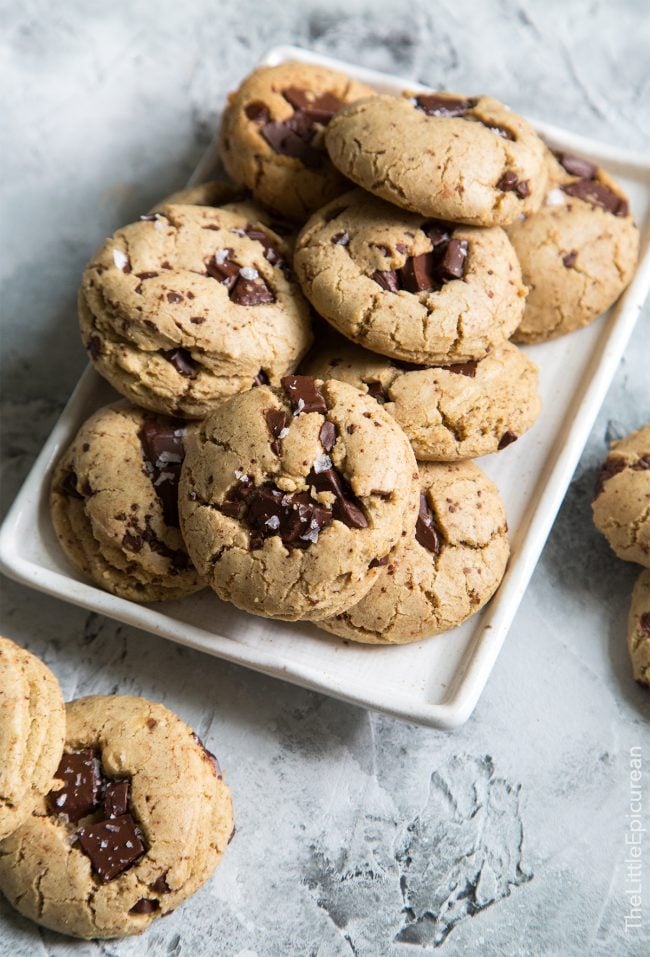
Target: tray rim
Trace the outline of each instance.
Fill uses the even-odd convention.
[[[15,534],[28,508],[36,517],[48,473],[80,410],[100,379],[91,366],[87,366],[31,468],[0,528],[0,570],[12,579],[60,599],[228,661],[356,705],[430,727],[451,731],[465,723],[474,709],[492,671],[560,507],[596,417],[650,289],[650,215],[649,211],[636,274],[607,320],[610,328],[600,336],[571,405],[572,420],[556,434],[547,464],[537,482],[543,491],[526,507],[518,534],[519,546],[515,562],[510,564],[496,596],[483,612],[482,621],[465,650],[445,699],[440,703],[414,702],[407,693],[392,694],[386,701],[385,688],[370,686],[354,693],[339,677],[305,665],[302,661],[280,662],[274,653],[174,619],[155,608],[130,602],[21,556],[15,548]],[[550,124],[530,120],[546,139],[592,155],[609,168],[624,169],[628,176],[642,179],[650,193],[650,159],[642,154],[610,146]],[[370,84],[391,83],[426,91],[426,86],[390,74],[359,67],[293,45],[273,46],[259,61],[264,66],[295,59],[343,70]],[[189,183],[201,181],[215,155],[212,143],[198,164]],[[169,621],[184,632],[182,636],[170,633]]]

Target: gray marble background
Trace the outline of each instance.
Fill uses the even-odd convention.
[[[646,309],[600,415],[529,590],[480,704],[466,727],[451,735],[411,726],[230,666],[3,581],[2,631],[41,655],[57,674],[67,698],[97,692],[137,693],[165,702],[192,724],[225,765],[236,803],[238,834],[217,876],[183,909],[156,924],[144,939],[82,944],[39,929],[0,904],[0,957],[130,955],[261,957],[358,955],[558,955],[644,955],[650,953],[650,839],[645,844],[645,927],[625,936],[625,838],[629,798],[629,748],[647,745],[647,695],[632,682],[625,649],[625,617],[636,569],[617,561],[590,524],[590,494],[607,435],[635,428],[650,417],[650,325]],[[584,0],[423,2],[278,0],[115,2],[2,1],[0,67],[3,108],[0,244],[2,330],[3,500],[8,505],[85,364],[75,319],[75,293],[83,265],[101,239],[186,180],[210,137],[223,98],[268,46],[287,41],[451,89],[490,92],[523,112],[626,147],[646,151],[650,143],[650,22],[646,0],[612,3]]]

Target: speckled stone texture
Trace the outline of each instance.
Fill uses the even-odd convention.
[[[631,678],[626,646],[626,617],[637,568],[616,559],[590,521],[590,492],[609,437],[620,436],[650,418],[647,378],[650,326],[647,306],[595,427],[533,580],[478,708],[466,726],[451,735],[406,725],[203,656],[5,582],[1,629],[42,657],[60,679],[66,698],[93,693],[143,694],[179,712],[224,763],[236,808],[237,835],[215,878],[185,907],[157,924],[144,939],[80,944],[35,927],[0,902],[0,957],[209,957],[365,957],[480,954],[484,957],[619,957],[641,957],[650,951],[650,840],[644,844],[644,927],[626,932],[625,839],[630,796],[630,747],[644,748],[647,815],[648,696]],[[3,5],[0,68],[3,98],[2,247],[4,503],[9,504],[85,364],[73,305],[82,267],[104,237],[183,183],[206,145],[224,95],[273,43],[294,41],[345,59],[470,93],[484,89],[526,113],[626,147],[647,151],[650,144],[648,50],[650,27],[645,1],[445,2],[410,0],[407,14],[388,0],[284,0],[192,3],[57,4],[29,1]]]

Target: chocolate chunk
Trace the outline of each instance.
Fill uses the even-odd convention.
[[[453,117],[462,117],[478,102],[474,99],[462,98],[440,94],[421,94],[415,97],[417,107],[426,113],[426,115],[446,118]]]
[[[238,278],[229,294],[231,301],[242,306],[252,306],[275,302],[275,296],[265,281],[261,278],[252,279],[244,278],[241,271]]]
[[[354,495],[349,485],[339,471],[335,467],[318,472],[312,469],[307,478],[307,482],[320,492],[330,492],[335,498],[332,510],[333,517],[349,527],[354,528],[365,528],[369,526],[361,503]]]
[[[93,335],[89,340],[86,346],[87,351],[91,357],[92,360],[97,360],[101,353],[102,342],[99,336]]]
[[[60,486],[61,491],[68,497],[84,501],[84,495],[79,491],[77,486],[78,480],[76,474],[72,471],[67,473]]]
[[[168,871],[166,871],[158,877],[153,883],[149,885],[151,889],[157,893],[161,894],[166,893],[170,893],[171,889],[166,880],[166,878]]]
[[[274,453],[279,456],[281,452],[281,447],[280,442],[286,435],[290,419],[286,412],[280,409],[267,409],[264,413],[268,429],[274,439],[271,443],[271,448]]]
[[[127,778],[107,784],[104,795],[104,813],[106,818],[111,818],[120,817],[127,813],[130,788],[130,782]]]
[[[373,381],[368,383],[367,384],[367,393],[373,398],[381,404],[384,404],[389,398],[380,381]]]
[[[110,881],[133,865],[145,852],[145,848],[140,831],[131,815],[127,813],[119,817],[81,828],[78,834],[78,842],[84,853],[89,857],[94,871],[102,883]]]
[[[616,216],[622,217],[627,216],[629,210],[627,201],[615,193],[605,185],[597,181],[589,179],[580,179],[560,187],[566,194],[578,198],[594,207],[598,207]]]
[[[168,302],[172,304],[176,304],[184,301],[184,296],[174,291],[168,292],[166,297]]]
[[[379,567],[387,565],[389,559],[389,555],[386,555],[380,558],[373,558],[369,564],[369,568]]]
[[[269,377],[263,369],[260,369],[254,380],[254,386],[268,385],[270,382]]]
[[[598,171],[598,166],[591,161],[563,152],[559,152],[554,154],[559,162],[568,173],[580,178],[593,179],[596,175]]]
[[[158,900],[142,898],[130,909],[130,913],[139,914],[148,914],[157,911],[160,907]]]
[[[246,117],[261,126],[267,124],[270,118],[270,114],[267,107],[262,103],[258,101],[255,101],[247,104],[244,110]]]
[[[439,288],[434,252],[430,252],[407,258],[405,263],[399,270],[400,287],[411,293]]]
[[[439,554],[441,546],[441,538],[438,529],[436,525],[435,518],[428,504],[426,493],[420,492],[420,501],[419,512],[416,524],[415,535],[416,539],[420,545],[435,555]]]
[[[468,244],[467,240],[450,239],[447,245],[440,267],[441,272],[449,279],[462,279],[464,275],[465,263],[468,252]]]
[[[639,620],[639,626],[642,632],[646,634],[650,634],[650,613],[643,613]]]
[[[238,279],[241,266],[229,257],[233,254],[233,249],[229,249],[218,250],[212,258],[206,264],[206,271],[208,275],[220,282],[230,291],[234,286]]]
[[[451,233],[453,227],[448,228],[443,224],[437,221],[429,221],[422,224],[420,228],[430,240],[434,249],[438,246],[448,243],[451,237]]]
[[[253,482],[251,478],[247,476],[242,476],[235,484],[230,487],[221,506],[221,511],[230,517],[240,518],[243,508],[243,504],[253,489]]]
[[[161,352],[165,359],[170,362],[179,374],[187,378],[195,378],[200,368],[199,364],[194,360],[191,354],[187,349],[181,348]]]
[[[611,478],[626,468],[626,460],[621,457],[615,456],[613,457],[608,457],[601,468],[598,475],[595,488],[594,498],[601,494],[604,489],[605,483]]]
[[[646,455],[639,458],[636,463],[631,466],[633,470],[650,470],[650,455]]]
[[[530,188],[528,180],[520,181],[514,171],[508,170],[501,177],[497,184],[497,188],[504,192],[511,191],[516,192],[517,196],[522,199],[530,195]]]
[[[71,822],[76,822],[94,811],[98,805],[101,782],[100,762],[97,752],[92,749],[84,749],[79,751],[64,753],[59,764],[55,777],[64,780],[63,788],[50,791],[47,797],[48,808],[51,814],[65,814]]]
[[[286,493],[269,485],[252,490],[247,499],[244,519],[252,531],[250,538],[250,548],[254,550],[261,548],[266,538],[279,535],[283,543],[290,547],[305,547],[317,541],[320,531],[332,522],[332,510],[311,498],[306,492],[298,493]]]
[[[399,291],[400,287],[397,272],[394,270],[381,271],[377,270],[370,277],[386,291],[395,292]]]
[[[329,453],[333,448],[335,444],[337,436],[337,429],[335,424],[328,420],[322,424],[319,434],[319,438],[325,452]]]
[[[324,398],[316,385],[315,379],[309,376],[301,375],[289,375],[281,379],[282,386],[290,402],[295,414],[315,412],[327,414],[327,406]]]
[[[571,268],[574,264],[577,258],[578,254],[577,250],[573,250],[562,257],[563,265],[567,268]]]
[[[261,128],[261,135],[276,153],[293,157],[302,161],[306,167],[315,167],[321,165],[323,158],[322,151],[312,146],[310,142],[313,136],[313,126],[307,115],[302,113],[297,113],[287,120],[267,123]]]
[[[125,549],[136,553],[141,551],[143,544],[143,537],[139,534],[135,534],[129,531],[126,531],[123,536],[122,541],[122,545]]]
[[[478,363],[478,360],[471,360],[464,363],[457,363],[447,366],[439,367],[447,371],[473,378],[475,377]]]
[[[505,448],[516,441],[517,441],[518,437],[515,433],[508,429],[502,436],[498,444],[498,450],[501,450]]]
[[[280,254],[272,244],[271,238],[263,231],[254,227],[249,225],[244,230],[245,234],[252,240],[259,242],[264,247],[264,257],[273,265],[280,266],[284,263]]]
[[[308,116],[312,123],[319,123],[326,126],[333,116],[344,103],[332,93],[326,93],[316,96],[310,99],[306,91],[295,87],[291,87],[282,91],[283,97],[293,106],[296,113]]]
[[[182,462],[185,454],[183,441],[184,423],[180,419],[176,422],[153,418],[145,419],[139,435],[146,467],[163,509],[163,516],[166,524],[175,527],[179,527],[178,502],[178,487]]]

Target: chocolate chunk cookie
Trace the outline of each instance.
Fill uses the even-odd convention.
[[[341,73],[319,66],[295,62],[287,62],[276,66],[259,68],[247,77],[236,92],[230,95],[220,131],[220,151],[226,171],[235,180],[250,188],[255,198],[265,205],[296,221],[304,221],[311,212],[346,190],[348,184],[329,160],[323,144],[323,133],[335,113],[345,104],[370,95],[372,90]]]
[[[300,369],[307,374],[323,379],[334,378],[347,382],[376,399],[401,424],[419,461],[453,461],[491,453],[510,445],[530,427],[538,416],[541,406],[537,388],[537,368],[525,354],[510,342],[503,342],[482,359],[443,367],[417,368],[376,355],[337,337],[314,351]]]
[[[178,505],[178,484],[188,426],[184,421],[158,416],[122,402],[99,410],[81,428],[72,444],[63,455],[53,474],[50,501],[53,525],[61,546],[72,563],[99,586],[121,597],[141,602],[178,598],[191,594],[204,586],[190,560],[179,530]]]
[[[449,364],[478,359],[511,335],[523,317],[525,291],[516,254],[503,230],[458,226],[407,213],[357,189],[342,196],[314,214],[299,235],[293,264],[304,291],[318,312],[348,338],[378,353],[420,364]]]
[[[332,161],[344,175],[365,189],[405,209],[428,216],[478,226],[506,225],[522,214],[534,211],[541,205],[545,190],[544,144],[525,120],[494,99],[483,96],[471,98],[451,93],[407,93],[400,97],[380,95],[343,108],[329,125],[325,140]]]
[[[592,162],[564,153],[553,154],[547,150],[548,186],[543,206],[537,211],[514,222],[506,229],[521,263],[523,279],[529,290],[522,321],[514,336],[516,341],[537,342],[563,335],[586,325],[609,308],[631,280],[638,257],[639,234],[629,210],[628,201],[613,180]]]
[[[80,938],[120,937],[143,932],[155,918],[168,914],[191,896],[210,876],[221,859],[234,830],[230,795],[216,760],[186,724],[166,708],[141,698],[121,696],[94,696],[76,700],[66,706],[67,727],[65,749],[49,793],[25,823],[0,846],[0,888],[15,909],[45,927]]]
[[[25,820],[48,789],[62,753],[65,733],[65,715],[63,699],[57,679],[40,660],[8,639],[0,636],[0,840],[6,838]]]
[[[396,422],[376,402],[345,383],[332,380],[324,383],[307,376],[287,376],[279,390],[264,386],[228,400],[206,419],[189,441],[181,478],[179,501],[184,538],[195,564],[220,597],[251,613],[288,620],[320,617],[340,611],[359,600],[378,576],[378,569],[405,530],[413,528],[417,506],[417,466],[408,440]]]
[[[611,450],[600,471],[597,481],[592,507],[594,523],[605,536],[613,550],[620,558],[650,567],[650,423],[621,440],[612,443]]]
[[[101,248],[84,272],[79,301],[81,331],[86,348],[96,369],[121,393],[143,407],[166,414],[200,418],[227,396],[247,389],[260,380],[278,383],[282,376],[293,370],[311,342],[309,308],[290,272],[288,246],[267,226],[235,211],[198,206],[169,206],[117,231]]]
[[[641,573],[635,584],[632,597],[628,623],[628,647],[635,680],[646,685],[650,685],[650,569],[646,569]]]
[[[506,517],[497,488],[477,466],[470,462],[420,465],[421,488],[419,513],[415,531],[403,539],[396,551],[381,568],[379,576],[372,588],[357,605],[333,617],[315,623],[320,627],[341,637],[360,642],[376,644],[403,644],[438,634],[456,626],[479,611],[495,592],[504,574],[509,553]]]

